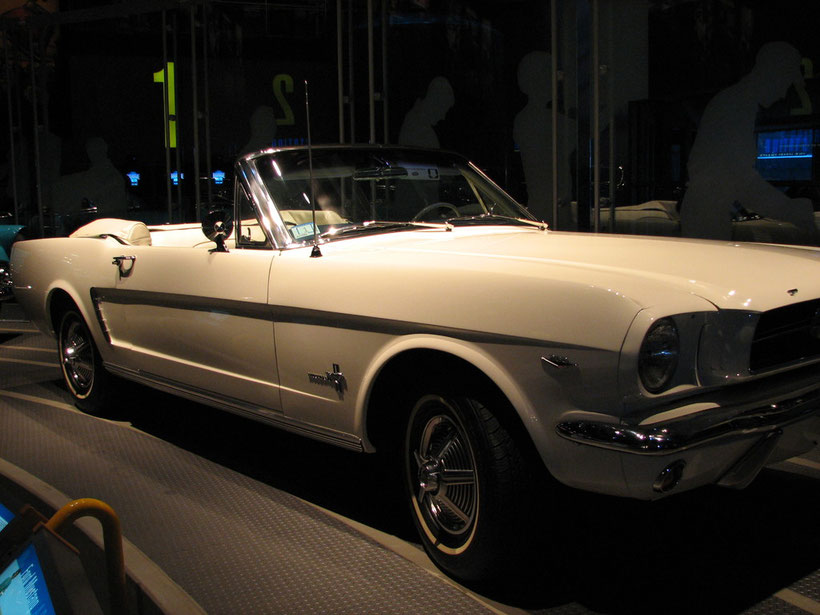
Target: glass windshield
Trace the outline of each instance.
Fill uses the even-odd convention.
[[[314,148],[312,152],[312,171],[307,149],[287,150],[263,155],[255,159],[256,168],[294,243],[312,240],[315,232],[327,240],[364,232],[386,232],[413,227],[417,224],[515,224],[517,220],[532,221],[532,217],[517,203],[468,162],[457,155],[433,151],[420,151],[397,148]],[[315,199],[315,229],[312,204]]]

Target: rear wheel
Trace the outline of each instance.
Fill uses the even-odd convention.
[[[453,576],[465,581],[496,579],[506,573],[524,554],[527,531],[524,520],[528,514],[527,475],[524,459],[511,434],[504,426],[497,413],[504,401],[493,395],[476,396],[434,388],[414,397],[407,424],[403,449],[405,485],[413,519],[425,549],[438,566]]]
[[[110,377],[103,367],[101,357],[88,327],[79,312],[73,308],[63,312],[60,322],[58,341],[59,358],[64,381],[78,408],[90,413],[97,413],[103,409],[110,394]]]

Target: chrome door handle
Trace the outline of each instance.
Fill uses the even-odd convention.
[[[136,256],[127,256],[123,255],[114,257],[111,264],[117,265],[120,277],[123,278],[130,276],[132,272],[136,258]],[[127,265],[124,263],[130,263]]]

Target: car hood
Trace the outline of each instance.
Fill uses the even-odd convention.
[[[489,273],[507,271],[512,275],[572,280],[581,284],[613,289],[644,307],[656,303],[661,294],[680,292],[700,297],[720,308],[759,311],[820,296],[820,249],[791,246],[656,237],[558,232],[494,227],[490,228],[456,228],[451,231],[426,230],[398,233],[331,244],[344,252],[370,245],[366,252],[377,251],[379,260],[386,266],[412,258],[415,263],[434,269],[483,269]]]

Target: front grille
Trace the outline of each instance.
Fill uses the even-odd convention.
[[[752,343],[750,363],[750,368],[753,373],[800,361],[820,357],[820,299],[774,309],[762,314],[758,323]]]

